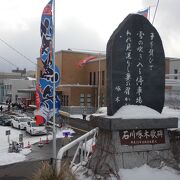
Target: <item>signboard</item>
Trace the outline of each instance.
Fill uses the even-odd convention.
[[[19,134],[19,142],[23,142],[23,134]]]
[[[110,38],[107,45],[107,62],[106,60],[107,66],[107,107],[108,115],[112,115],[120,108],[125,105],[144,105],[149,107],[161,113],[164,103],[165,74],[165,57],[162,42],[159,35],[157,31],[147,19],[140,15],[134,14],[130,14],[119,26],[114,32]]]
[[[120,141],[122,145],[136,145],[153,144],[164,144],[165,142],[165,138],[164,129],[140,129],[136,130],[124,130],[119,132],[120,136]]]
[[[68,132],[63,132],[63,136],[67,136],[66,135],[68,136],[72,134],[71,133],[67,131]]]
[[[10,135],[10,130],[6,130],[6,135]]]

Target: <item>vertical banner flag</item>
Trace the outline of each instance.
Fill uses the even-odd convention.
[[[48,121],[53,115],[53,92],[54,74],[54,70],[55,72],[55,87],[59,86],[60,80],[60,72],[59,68],[55,65],[55,70],[53,68],[54,66],[54,61],[56,60],[52,61],[52,54],[53,50],[52,48],[53,32],[52,11],[52,0],[50,0],[48,4],[45,7],[42,14],[41,20],[41,24],[40,28],[41,38],[42,42],[40,52],[40,59],[41,63],[37,63],[43,65],[42,70],[41,68],[42,72],[40,75],[39,82],[37,82],[36,91],[36,103],[37,109],[35,113],[35,117],[37,125],[38,124],[42,124]],[[59,111],[60,107],[60,99],[58,95],[56,94],[55,107],[56,115]]]
[[[149,8],[147,8],[141,11],[136,12],[140,15],[142,15],[148,19],[148,16]]]

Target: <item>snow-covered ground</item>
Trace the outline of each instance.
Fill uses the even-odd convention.
[[[168,167],[163,167],[162,169],[152,168],[146,165],[140,166],[142,167],[131,169],[120,169],[119,174],[121,180],[179,180],[180,178],[180,173],[175,170]],[[134,119],[135,115],[138,118],[144,118],[148,116],[149,117],[154,118],[175,117],[179,118],[178,128],[180,128],[180,110],[177,110],[166,107],[164,107],[162,113],[160,114],[157,112],[153,110],[146,107],[132,106],[128,106],[130,107],[124,107],[118,111],[114,117],[114,118],[118,117],[127,118],[132,118],[131,115],[132,114]],[[74,167],[76,170],[76,178],[79,180],[91,180],[93,175],[90,172],[90,176],[88,177],[82,174],[86,174],[87,170],[82,168],[84,167],[79,167],[78,171],[76,168],[78,167]],[[96,114],[93,114],[98,116],[100,116],[98,115],[107,116],[107,107],[102,107],[104,108],[100,108]],[[74,115],[70,117],[78,118],[82,119],[82,115]],[[111,177],[112,180],[116,180],[118,178],[116,178]],[[137,112],[141,112],[139,113],[137,115]]]
[[[19,142],[19,134],[22,134],[23,132],[24,138],[23,136],[24,147],[27,147],[29,143],[31,145],[39,142],[41,137],[42,142],[43,141],[46,141],[47,137],[46,135],[40,136],[31,136],[20,130],[5,126],[0,126],[0,166],[8,164],[11,164],[16,162],[23,161],[26,159],[26,155],[31,152],[31,148],[23,148],[21,152],[20,150],[20,153],[8,153],[8,149],[9,145],[8,140],[8,136],[6,136],[6,131],[9,130],[10,130],[10,142],[14,141]],[[71,129],[67,128],[68,129],[57,129],[56,139],[57,138],[62,138],[64,137],[63,132],[70,132],[70,134],[73,134],[75,132]],[[51,140],[52,138],[52,134],[48,135],[48,140]]]
[[[130,169],[120,169],[119,171],[119,175],[121,179],[122,180],[179,180],[180,178],[180,174],[175,170],[168,167],[163,167],[162,169],[152,168],[146,165],[144,165],[138,168]],[[91,180],[93,179],[92,176],[90,171],[89,176],[90,177],[83,175],[86,171],[86,169],[82,169],[80,166],[78,170],[76,170],[76,176],[77,180]],[[112,176],[111,175],[111,180],[117,180],[117,178],[115,178]],[[98,180],[98,177],[96,177],[95,179],[97,178]],[[76,169],[76,167],[73,168]]]
[[[119,174],[121,178],[121,180],[170,180],[179,180],[180,178],[180,174],[179,174],[174,170],[170,168],[165,167],[161,169],[151,168],[149,166],[145,165],[138,168],[130,169],[120,169]],[[22,132],[20,130],[14,129],[10,127],[6,127],[0,126],[0,166],[7,164],[16,163],[14,162],[24,161],[26,158],[26,154],[30,153],[32,149],[25,148],[19,153],[8,153],[8,138],[5,134],[7,130],[11,130],[10,140],[19,141],[19,136]],[[169,107],[164,107],[162,114],[164,116],[178,117],[179,119],[179,129],[180,127],[180,110],[176,110],[168,108]],[[39,139],[46,140],[46,136],[30,136],[28,135],[24,137],[24,146],[27,146],[29,141],[30,144],[35,144],[33,143],[39,142]],[[71,135],[72,133],[73,135],[74,131],[70,129],[58,129],[57,133],[56,138],[62,138],[64,137],[63,133],[69,131]],[[78,180],[90,180],[92,179],[91,175],[90,177],[85,177],[82,172],[81,170],[77,177]],[[74,115],[76,116],[71,115],[71,117],[78,118],[82,119],[82,115]],[[101,111],[102,114],[106,114],[106,108],[102,108]],[[48,139],[52,139],[52,135],[48,135]]]

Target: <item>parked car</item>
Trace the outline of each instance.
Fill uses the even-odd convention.
[[[27,123],[31,121],[32,119],[29,117],[14,117],[16,118],[12,119],[11,125],[13,125],[11,126],[19,129],[26,129]]]
[[[47,134],[47,130],[45,126],[46,125],[37,125],[35,121],[30,121],[29,123],[28,121],[26,128],[26,132],[27,132],[32,135],[40,135]]]
[[[24,115],[18,114],[12,114],[14,115],[10,114],[9,116],[14,119],[17,117],[26,117]]]
[[[6,126],[10,126],[11,124],[12,118],[8,115],[4,115],[0,116],[0,125]]]

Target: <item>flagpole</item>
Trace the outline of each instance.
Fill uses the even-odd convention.
[[[157,2],[157,3],[155,11],[153,18],[152,25],[153,25],[155,18],[157,10],[159,4],[159,0]]]
[[[151,16],[150,11],[150,5],[149,7],[149,12],[148,10],[149,14],[149,22],[150,20],[150,14]]]
[[[98,110],[100,107],[100,78],[101,80],[100,75],[101,75],[100,68],[100,53],[98,56],[99,59],[98,64],[99,77],[98,82],[99,82],[98,85]]]
[[[55,0],[53,0],[53,32],[52,47],[52,55],[53,59],[52,57],[53,63],[53,73],[54,71],[53,76],[53,167],[55,171],[56,168],[56,131],[55,122],[56,124],[55,119],[55,98],[56,100],[55,95],[56,95],[55,91],[56,93],[55,84]]]

